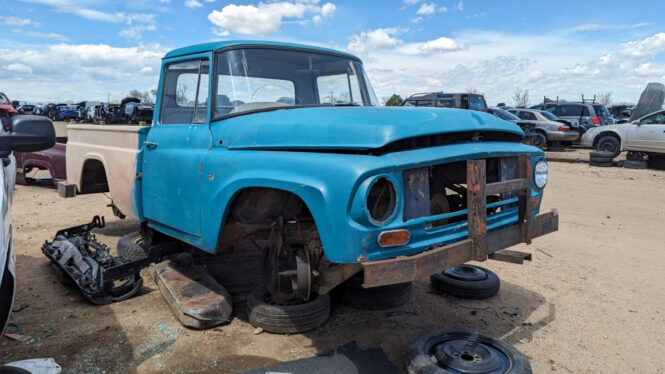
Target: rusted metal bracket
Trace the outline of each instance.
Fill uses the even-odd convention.
[[[471,259],[479,261],[486,261],[488,252],[487,233],[487,215],[486,170],[486,162],[483,158],[482,160],[467,160],[467,197],[468,219],[468,236],[471,242]]]
[[[513,250],[504,249],[490,254],[488,256],[489,259],[517,264],[523,264],[524,260],[531,261],[532,259],[531,253],[522,252]]]

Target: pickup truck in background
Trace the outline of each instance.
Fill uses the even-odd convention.
[[[362,269],[365,288],[407,282],[471,260],[485,260],[495,252],[557,230],[559,217],[555,211],[537,215],[549,173],[543,151],[521,143],[525,135],[519,127],[483,112],[435,108],[380,108],[361,61],[351,54],[323,48],[284,43],[227,41],[190,46],[169,52],[163,60],[152,126],[69,125],[67,151],[67,179],[81,193],[110,192],[117,213],[141,221],[143,238],[150,244],[158,237],[176,239],[205,254],[237,253],[253,245],[266,253],[261,275],[274,303],[304,302],[326,293]]]

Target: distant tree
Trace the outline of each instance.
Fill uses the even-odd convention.
[[[519,107],[527,106],[529,103],[529,89],[523,90],[518,87],[517,87],[513,93],[512,97],[512,101],[514,106]]]
[[[611,105],[613,101],[612,96],[612,92],[610,91],[606,91],[608,92],[603,92],[596,94],[596,98],[597,102],[605,106],[607,106]]]
[[[152,91],[142,91],[135,89],[129,91],[128,96],[129,97],[133,97],[137,98],[142,102],[148,103],[152,103],[154,102],[154,98],[151,92]]]
[[[401,106],[403,102],[403,98],[399,95],[397,94],[393,94],[391,97],[386,100],[385,101],[385,106]]]

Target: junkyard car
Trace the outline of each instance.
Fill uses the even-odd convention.
[[[0,156],[2,163],[0,170],[0,201],[1,206],[0,225],[2,229],[0,233],[0,336],[3,336],[11,312],[14,298],[16,278],[15,259],[12,237],[10,212],[15,180],[15,161],[11,151],[32,152],[52,147],[55,142],[55,133],[51,121],[43,117],[31,116],[13,116],[9,122],[8,128],[10,131],[0,131]]]
[[[129,124],[138,124],[142,122],[148,123],[152,121],[154,109],[154,105],[147,103],[141,103],[139,99],[135,98],[126,98],[121,102],[122,113],[124,117]]]
[[[532,144],[538,147],[544,147],[554,142],[562,142],[565,144],[571,144],[580,138],[579,132],[571,131],[570,127],[564,123],[559,121],[557,117],[547,111],[519,108],[516,108],[507,110],[523,120],[536,124],[536,137]]]
[[[533,144],[533,141],[539,138],[535,131],[536,125],[534,122],[525,121],[511,113],[506,110],[502,109],[498,107],[489,107],[490,112],[499,118],[515,124],[519,126],[525,134],[525,144]]]
[[[305,300],[326,293],[362,269],[365,288],[407,282],[473,259],[484,260],[494,252],[557,230],[557,211],[537,215],[549,171],[542,150],[521,143],[525,134],[516,126],[487,113],[437,108],[380,108],[360,59],[350,54],[329,49],[284,43],[228,41],[191,46],[171,51],[164,57],[152,126],[114,126],[72,125],[68,126],[67,179],[80,193],[109,191],[118,212],[141,221],[147,243],[158,234],[174,238],[208,253],[240,253],[249,247],[265,251],[263,277],[273,301]]]
[[[25,104],[21,106],[17,109],[17,110],[19,114],[27,114],[25,115],[33,114],[33,113],[35,109],[35,105],[29,104]]]
[[[50,119],[54,121],[60,121],[74,119],[78,118],[78,112],[75,106],[62,103],[60,104],[49,104],[44,107],[44,112],[46,116]]]
[[[638,152],[649,154],[657,154],[661,156],[665,153],[665,109],[643,117],[633,122],[614,125],[604,126],[600,128],[591,129],[584,134],[581,140],[581,145],[588,147],[597,149],[599,151],[609,152],[617,156],[621,151]]]
[[[531,109],[545,110],[552,113],[561,119],[568,121],[573,129],[582,134],[590,128],[601,126],[609,125],[614,123],[611,115],[605,106],[599,103],[585,101],[581,102],[553,101],[547,101],[547,102],[532,106]]]
[[[423,93],[411,95],[404,101],[403,106],[434,107],[449,108],[466,109],[482,111],[488,112],[488,107],[483,95],[472,93],[452,93],[437,92],[433,93]]]
[[[10,118],[18,114],[16,110],[12,105],[10,100],[8,98],[4,93],[0,92],[0,119],[3,127],[7,126]]]

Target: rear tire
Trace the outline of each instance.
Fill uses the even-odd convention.
[[[463,264],[445,270],[435,274],[430,277],[431,286],[436,290],[449,295],[461,298],[470,299],[485,299],[493,296],[498,293],[500,286],[500,281],[498,276],[492,271],[482,267],[473,265]]]
[[[262,285],[250,293],[247,298],[247,310],[249,322],[254,326],[262,328],[264,331],[279,334],[286,334],[299,333],[315,329],[323,325],[328,319],[330,315],[330,298],[329,294],[320,295],[313,294],[308,302],[285,305],[279,305],[272,303],[269,292]]]
[[[362,288],[363,278],[363,273],[359,272],[335,289],[334,293],[339,303],[345,306],[357,309],[366,310],[383,310],[395,308],[408,302],[410,298],[412,282],[369,288]]]
[[[543,149],[547,147],[547,141],[548,143],[547,137],[544,133],[540,132],[536,132],[532,141],[532,145],[538,148]]]
[[[139,231],[127,234],[123,236],[118,240],[117,249],[119,257],[126,261],[133,261],[145,258],[147,255],[145,245],[145,240]]]

